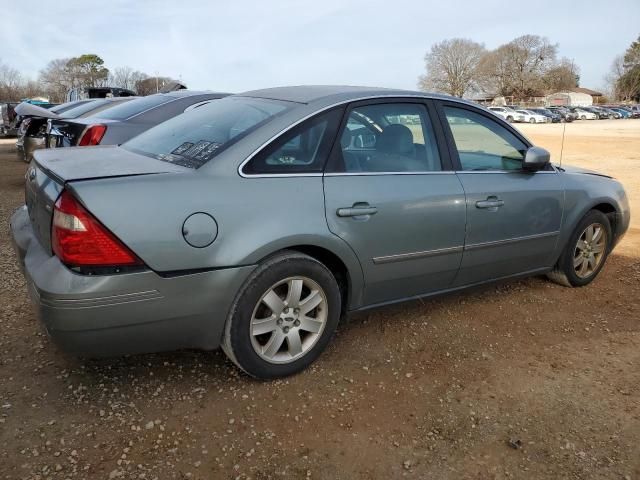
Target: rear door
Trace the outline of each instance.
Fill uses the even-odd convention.
[[[364,271],[365,289],[361,304],[370,305],[426,294],[450,286],[458,270],[462,255],[466,217],[463,191],[459,180],[451,169],[440,126],[431,120],[435,112],[430,102],[399,100],[357,102],[348,109],[324,177],[326,216],[330,230],[348,243],[357,255]]]
[[[529,145],[516,130],[494,118],[490,113],[464,104],[451,102],[437,102],[447,134],[457,175],[466,193],[467,225],[464,253],[460,271],[454,285],[465,285],[526,272],[530,272],[550,266],[562,219],[564,192],[560,176],[553,167],[537,172],[523,171],[522,162]]]

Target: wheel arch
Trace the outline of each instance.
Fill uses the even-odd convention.
[[[358,308],[361,302],[364,285],[364,280],[362,268],[355,254],[345,242],[341,239],[330,240],[313,236],[309,238],[299,238],[285,239],[261,249],[254,263],[259,264],[270,257],[284,251],[295,251],[310,256],[324,265],[333,273],[340,288],[341,294],[345,300],[342,304],[342,313]]]

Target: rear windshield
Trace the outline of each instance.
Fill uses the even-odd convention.
[[[143,112],[149,109],[169,102],[175,99],[170,96],[164,95],[152,95],[122,103],[100,114],[100,118],[115,120],[124,120]]]
[[[100,107],[104,106],[108,103],[112,103],[108,100],[92,100],[88,102],[78,106],[76,106],[66,111],[64,117],[69,119],[76,118],[89,112]]]
[[[291,103],[257,98],[231,96],[212,102],[173,118],[147,131],[125,143],[123,147],[135,152],[161,160],[193,168],[198,168],[251,131],[268,122],[277,115],[283,113]]]
[[[49,110],[51,111],[58,114],[69,111],[70,110],[78,107],[82,105],[94,101],[92,100],[79,100],[81,101],[76,101],[59,105],[52,108]]]

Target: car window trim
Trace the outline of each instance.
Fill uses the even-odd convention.
[[[322,163],[322,167],[319,171],[309,172],[265,172],[252,174],[241,171],[244,175],[249,177],[264,176],[272,177],[277,176],[295,176],[299,175],[316,176],[321,176],[325,169],[332,150],[335,139],[344,114],[344,107],[337,107],[328,109],[309,117],[306,121],[298,123],[295,127],[286,131],[280,136],[268,144],[259,152],[253,156],[252,161],[263,159],[265,154],[271,155],[276,151],[284,146],[286,143],[281,144],[276,150],[272,150],[272,146],[280,143],[290,135],[295,134],[293,138],[301,134],[305,131],[307,125],[312,125],[324,116],[328,117],[335,112],[338,118],[325,120],[327,125],[316,148],[316,155],[318,149],[327,147],[327,155]],[[248,161],[244,166],[250,165]]]
[[[436,126],[439,119],[441,124],[440,114],[436,112],[435,102],[441,99],[433,94],[424,93],[426,94],[412,94],[400,95],[396,94],[388,95],[375,95],[353,99],[342,100],[326,105],[319,109],[299,119],[282,129],[260,145],[240,163],[237,169],[237,173],[244,178],[248,178],[304,176],[322,176],[326,173],[263,174],[245,174],[242,170],[244,166],[256,155],[273,141],[301,123],[314,116],[322,113],[332,108],[347,105],[358,102],[362,102],[375,100],[388,101],[392,100],[422,102],[430,106],[429,112],[434,114],[431,122],[435,122],[434,126],[437,142],[440,142],[438,131],[443,132],[442,125]],[[444,142],[439,152],[441,156],[443,171],[445,171],[445,159],[453,172],[455,170],[450,153],[447,147],[446,138],[444,132],[442,136]],[[463,100],[457,101],[452,98],[449,102],[455,106],[467,106],[468,104]],[[331,156],[325,168],[325,172],[331,160]],[[397,172],[401,174],[408,172]],[[335,138],[333,147],[335,148]],[[376,172],[383,174],[385,172]],[[342,121],[345,119],[344,114]]]
[[[396,96],[382,97],[378,96],[349,102],[344,112],[342,121],[338,129],[324,172],[325,176],[384,175],[440,174],[444,172],[453,172],[453,166],[449,156],[445,138],[439,121],[438,114],[434,106],[431,98],[419,96],[411,97],[400,97]],[[441,165],[441,170],[437,171],[424,171],[408,172],[404,171],[374,172],[348,172],[338,171],[338,154],[337,149],[341,147],[339,139],[341,133],[346,127],[350,114],[355,108],[381,104],[399,104],[397,103],[416,104],[421,105],[425,107],[427,114],[427,119],[430,121],[436,143],[436,147]]]
[[[466,110],[475,113],[495,122],[506,129],[522,142],[528,148],[532,147],[533,143],[519,131],[515,129],[512,125],[488,110],[484,110],[464,103],[445,100],[437,99],[433,101],[438,112],[440,123],[445,132],[447,144],[451,159],[456,173],[471,173],[475,174],[498,173],[520,173],[524,172],[533,173],[523,169],[517,170],[490,170],[478,171],[464,170],[461,164],[455,140],[444,111],[445,106]],[[550,173],[555,173],[555,167],[552,171],[547,171]],[[545,173],[546,171],[538,171],[537,173]]]

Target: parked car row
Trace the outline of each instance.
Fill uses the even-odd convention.
[[[78,100],[59,105],[47,110],[34,105],[23,103],[16,106],[16,112],[21,118],[16,144],[19,156],[26,162],[31,162],[35,151],[42,148],[55,148],[77,146],[108,145],[118,145],[160,123],[186,111],[227,95],[220,93],[179,90],[168,93],[161,93],[143,97],[118,97]]]
[[[573,106],[551,106],[544,108],[537,107],[533,108],[523,108],[513,105],[508,105],[504,106],[493,106],[487,107],[491,112],[512,123],[545,123],[570,122],[576,120],[640,118],[640,106],[615,105],[575,107]]]
[[[89,357],[190,348],[213,349],[221,346],[230,359],[248,374],[265,379],[294,374],[311,364],[326,348],[342,315],[391,303],[450,292],[500,280],[544,273],[564,286],[578,287],[590,283],[604,266],[607,257],[629,227],[629,204],[621,184],[608,176],[552,164],[548,151],[531,144],[517,129],[488,110],[458,98],[420,92],[341,86],[301,86],[258,90],[235,95],[182,91],[139,98],[66,104],[53,111],[21,107],[28,121],[22,145],[31,160],[25,180],[25,204],[11,216],[11,237],[31,295],[48,334],[66,351]],[[520,121],[553,121],[552,113],[522,109],[500,112]],[[25,148],[32,136],[35,150]]]

